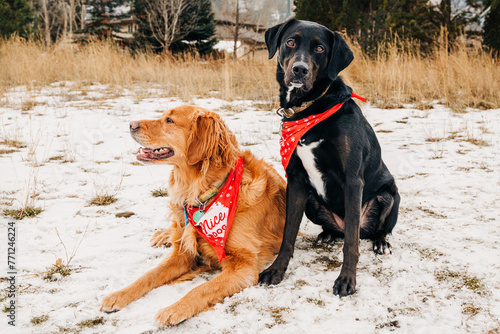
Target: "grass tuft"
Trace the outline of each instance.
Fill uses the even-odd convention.
[[[63,264],[62,258],[61,260],[59,257],[53,267],[48,270],[42,278],[50,282],[53,282],[58,280],[58,276],[55,274],[59,274],[61,277],[65,277],[70,275],[71,274],[71,270],[69,266],[69,264]]]
[[[0,149],[0,154],[9,154],[17,152],[20,152],[18,151],[13,149],[9,149],[5,150],[4,149]]]
[[[98,194],[89,201],[89,203],[90,205],[101,206],[109,205],[116,202],[117,200],[116,196],[113,194]]]
[[[80,322],[76,325],[81,328],[93,328],[99,325],[100,325],[104,324],[106,320],[102,317],[96,317],[96,318],[85,320],[81,322]]]
[[[24,218],[25,217],[32,218],[36,216],[42,212],[43,211],[41,208],[32,206],[25,206],[25,207],[18,209],[5,209],[4,211],[4,215],[9,216],[10,216],[15,219],[20,220]]]
[[[77,251],[83,240],[86,235],[88,228],[88,223],[81,237],[77,242],[74,247],[71,253],[68,255],[68,250],[56,227],[56,233],[65,251],[66,261],[65,263],[61,258],[57,259],[55,264],[45,273],[44,279],[51,282],[57,281],[59,277],[55,275],[57,274],[61,276],[61,277],[65,277],[71,274],[73,269],[69,266],[71,262],[76,255]]]
[[[30,321],[31,323],[36,326],[48,320],[49,318],[49,316],[47,315],[41,315],[43,316],[33,317]]]
[[[160,187],[160,188],[152,190],[151,193],[153,197],[167,197],[169,196],[168,192],[169,191],[165,188]]]
[[[89,205],[104,206],[112,204],[117,201],[117,195],[121,188],[122,181],[125,174],[122,174],[118,185],[114,186],[106,183],[107,181],[103,179],[100,180],[96,179],[93,180],[94,186],[94,193],[93,197],[89,200]]]
[[[468,142],[472,144],[477,146],[481,146],[486,147],[491,145],[487,142],[487,141],[480,138],[470,137],[465,139],[462,141]]]
[[[6,138],[1,141],[0,142],[1,145],[4,145],[16,148],[23,148],[27,147],[25,144],[17,140],[15,140]]]
[[[64,159],[64,156],[62,155],[56,155],[58,156],[53,156],[48,159],[48,161],[60,161]]]

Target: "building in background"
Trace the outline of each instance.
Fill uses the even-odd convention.
[[[219,41],[215,48],[232,54],[236,53],[237,58],[252,56],[257,52],[265,50],[264,32],[268,28],[291,17],[293,14],[292,8],[293,4],[293,0],[212,0],[212,8],[215,14],[216,28],[216,36]]]
[[[216,24],[216,37],[218,42],[213,49],[233,55],[235,51],[238,58],[252,55],[265,49],[264,32],[269,27],[285,20],[293,15],[293,0],[211,0]],[[74,32],[73,39],[80,42],[87,40],[93,36],[103,36],[114,39],[118,44],[126,47],[130,45],[137,30],[137,21],[131,13],[131,2],[97,16],[88,14],[85,20],[85,28]]]

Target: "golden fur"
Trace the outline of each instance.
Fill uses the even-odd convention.
[[[244,288],[257,284],[259,274],[274,258],[280,247],[285,219],[285,203],[286,183],[269,164],[256,158],[248,151],[243,151],[239,148],[235,138],[218,115],[196,106],[183,106],[166,111],[160,119],[133,122],[138,128],[131,132],[133,136],[142,146],[154,149],[168,146],[175,152],[173,156],[153,162],[174,165],[169,181],[171,224],[167,230],[156,232],[152,240],[153,245],[171,244],[172,249],[165,259],[129,286],[108,296],[102,301],[101,310],[107,312],[117,311],[154,289],[165,284],[175,283],[206,269],[219,268],[223,271],[213,279],[193,289],[179,301],[157,313],[154,319],[160,323],[174,325],[192,317]],[[219,264],[215,251],[196,231],[191,225],[185,226],[183,203],[195,205],[195,200],[215,182],[225,177],[240,155],[244,160],[244,170],[241,183],[237,209],[225,247],[226,258]]]

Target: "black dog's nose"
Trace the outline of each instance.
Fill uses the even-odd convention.
[[[292,71],[293,71],[295,75],[302,76],[306,76],[309,71],[309,67],[306,63],[302,62],[296,62],[292,67]]]
[[[138,121],[133,121],[131,122],[130,123],[130,130],[131,132],[135,132],[139,130],[140,128],[140,122]]]

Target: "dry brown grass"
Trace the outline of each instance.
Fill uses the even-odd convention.
[[[152,190],[151,193],[153,197],[167,197],[169,196],[168,191],[166,188],[160,187],[159,188]]]
[[[49,316],[47,315],[44,315],[40,316],[31,318],[30,322],[35,326],[47,321],[49,318]]]
[[[374,60],[361,53],[359,47],[354,46],[355,60],[347,71],[346,79],[355,87],[359,94],[369,96],[371,101],[382,107],[398,106],[402,103],[415,103],[419,108],[422,103],[440,100],[456,112],[465,112],[466,107],[483,109],[500,108],[500,64],[488,53],[480,49],[470,49],[459,43],[453,45],[450,52],[444,45],[448,45],[443,37],[437,44],[432,56],[424,57],[418,52],[418,48],[408,43],[402,43],[396,38],[381,48]]]
[[[66,263],[61,258],[57,258],[56,263],[45,272],[40,274],[44,274],[44,279],[50,281],[57,281],[59,277],[64,277],[70,275],[74,269],[70,266],[71,262],[76,255],[77,251],[86,235],[88,228],[89,224],[88,223],[81,237],[76,242],[74,247],[70,254],[68,254],[68,250],[56,227],[56,233],[65,251]]]
[[[37,42],[15,39],[0,42],[0,86],[33,85],[44,85],[59,81],[76,81],[126,86],[137,84],[162,84],[166,94],[188,100],[195,95],[204,97],[213,96],[213,92],[218,92],[215,96],[228,100],[238,99],[271,100],[275,98],[277,90],[274,75],[273,63],[262,57],[245,61],[234,61],[227,59],[201,61],[193,56],[186,55],[183,61],[148,53],[141,53],[133,56],[117,47],[107,43],[94,43],[84,46],[46,48]]]
[[[37,206],[38,188],[38,182],[37,171],[33,169],[28,179],[26,187],[24,196],[20,197],[19,202],[19,208],[15,209],[11,208],[2,210],[5,216],[10,216],[15,219],[20,220],[26,217],[32,218],[38,215],[43,212],[43,209]]]
[[[278,86],[275,80],[275,60],[269,60],[263,53],[251,59],[235,61],[228,59],[218,59],[200,60],[192,56],[186,56],[182,60],[145,53],[133,56],[115,46],[104,43],[93,43],[86,46],[62,47],[57,45],[49,49],[36,42],[14,39],[0,42],[0,91],[16,85],[40,86],[59,81],[76,81],[84,83],[100,83],[127,87],[138,84],[149,86],[159,84],[167,96],[177,96],[188,102],[194,96],[206,97],[213,96],[228,100],[243,99],[270,101],[274,107],[277,102]],[[450,52],[438,42],[433,56],[422,57],[415,46],[395,40],[384,46],[375,58],[370,58],[363,54],[355,43],[350,42],[356,59],[343,75],[356,91],[380,107],[400,107],[402,103],[426,104],[439,99],[458,112],[462,112],[468,107],[487,109],[500,107],[500,65],[487,53],[479,49],[471,50],[457,43]]]
[[[117,199],[115,194],[110,194],[105,193],[101,194],[97,194],[89,201],[89,205],[102,206],[104,206],[109,205],[114,203],[118,200]]]
[[[36,216],[42,212],[43,211],[41,208],[32,206],[26,206],[19,209],[5,209],[4,211],[4,215],[9,216],[15,219],[20,220],[24,218],[25,217],[32,218]]]

